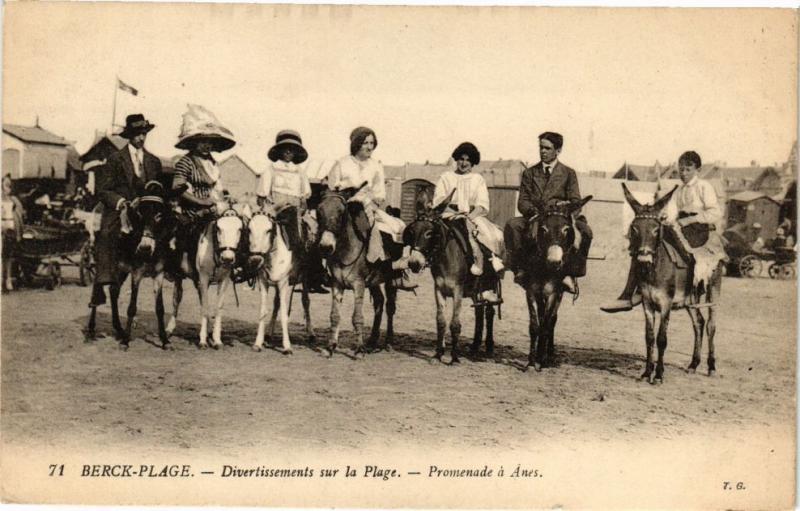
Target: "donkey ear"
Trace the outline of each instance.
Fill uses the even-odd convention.
[[[426,191],[422,190],[416,197],[415,202],[415,212],[419,215],[426,212],[430,207],[430,200]]]
[[[442,202],[435,206],[434,211],[437,215],[441,215],[450,203],[456,191],[455,187]]]
[[[571,213],[580,209],[588,202],[594,197],[591,194],[579,200],[570,203],[567,209],[569,213]]]
[[[625,199],[631,207],[636,214],[641,210],[642,206],[638,201],[632,194],[628,189],[624,182],[621,183]]]
[[[655,209],[660,210],[669,202],[672,196],[678,188],[677,184],[672,190],[662,197],[655,201],[654,206]]]

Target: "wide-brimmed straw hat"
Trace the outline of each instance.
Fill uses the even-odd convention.
[[[130,139],[141,133],[146,133],[153,129],[155,125],[146,120],[143,114],[131,114],[126,117],[126,124],[119,136],[128,139]]]
[[[184,114],[179,140],[175,147],[181,149],[190,150],[194,148],[199,141],[209,141],[212,145],[212,151],[221,152],[234,147],[235,142],[233,133],[222,125],[213,113],[199,105],[188,105],[188,111]]]
[[[302,140],[299,133],[293,130],[282,130],[277,134],[275,143],[268,152],[268,159],[275,162],[281,159],[283,151],[287,148],[291,149],[294,153],[293,163],[297,164],[301,164],[308,158],[308,154],[306,150],[302,145]]]

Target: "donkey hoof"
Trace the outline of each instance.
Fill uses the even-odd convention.
[[[127,351],[129,348],[129,344],[126,342],[121,342],[119,345],[119,349],[122,351]]]
[[[716,370],[714,369],[709,369],[708,372],[708,376],[711,377],[715,377],[716,375]]]
[[[326,357],[326,358],[331,359],[333,356],[336,350],[336,344],[325,349]]]
[[[262,347],[256,344],[255,344],[250,348],[255,352],[260,352],[262,351]]]
[[[205,343],[200,343],[198,346],[198,348],[202,350],[206,350],[208,347],[209,346]]]
[[[223,345],[222,342],[214,342],[212,346],[214,350],[219,350],[221,349]]]
[[[162,344],[162,349],[166,351],[175,351],[175,348],[173,344],[167,341]]]
[[[383,347],[383,350],[387,352],[388,353],[390,353],[394,351],[392,344],[388,343]]]
[[[288,356],[293,355],[293,351],[290,347],[290,349],[284,349],[282,352],[283,355],[287,355]]]

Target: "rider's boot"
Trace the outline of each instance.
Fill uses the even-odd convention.
[[[625,287],[621,295],[613,302],[600,308],[605,312],[612,313],[632,310],[633,307],[641,303],[641,294],[637,292],[635,265],[635,261],[631,258],[631,263]]]

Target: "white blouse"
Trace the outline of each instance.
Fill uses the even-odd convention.
[[[488,189],[485,181],[482,175],[473,173],[460,174],[454,171],[448,171],[441,175],[436,185],[433,200],[433,205],[435,206],[441,203],[451,192],[454,188],[456,190],[451,203],[457,205],[458,211],[464,213],[469,213],[471,207],[481,206],[487,213],[490,209],[490,203]]]
[[[310,184],[304,169],[302,167],[291,162],[278,161],[272,163],[259,177],[256,194],[261,197],[271,197],[274,191],[275,192],[294,197],[307,198],[311,196],[311,191]]]
[[[668,207],[668,217],[672,219],[674,214],[676,217],[678,212],[695,213],[694,220],[701,223],[716,224],[722,219],[722,211],[719,205],[715,191],[712,185],[707,181],[699,178],[695,176],[689,183],[683,184],[676,190],[671,199],[671,203]]]
[[[363,202],[365,198],[377,201],[385,201],[386,195],[384,169],[381,163],[370,158],[365,161],[361,161],[349,155],[339,159],[332,168],[328,176],[328,184],[330,188],[338,187],[342,188],[359,187],[365,180],[368,184],[353,197]]]

